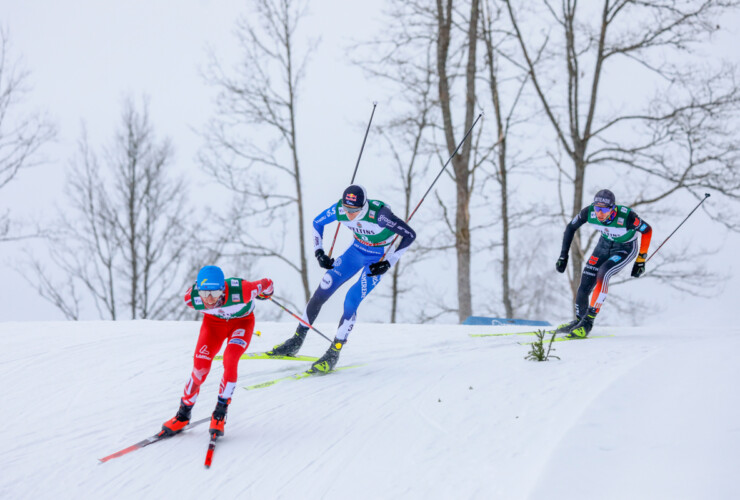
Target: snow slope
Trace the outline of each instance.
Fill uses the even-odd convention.
[[[236,390],[223,439],[219,442],[210,471],[202,467],[209,436],[204,426],[100,465],[98,459],[155,433],[175,412],[189,372],[199,323],[138,321],[132,322],[42,322],[0,323],[3,424],[0,428],[0,498],[159,498],[442,499],[455,498],[506,499],[727,499],[740,497],[734,475],[740,464],[739,328],[721,330],[596,327],[594,334],[610,334],[614,337],[554,344],[561,359],[540,363],[523,360],[529,348],[516,342],[532,339],[521,336],[471,338],[470,333],[513,331],[511,327],[487,327],[357,324],[340,359],[340,365],[364,362],[364,366],[310,379],[290,380],[257,391]],[[300,371],[306,364],[272,360],[244,360],[240,365],[240,387]],[[211,414],[223,367],[216,361],[193,413],[194,420]],[[294,325],[257,322],[263,337],[255,337],[249,351],[264,351],[290,334]],[[328,342],[311,332],[302,354],[322,354]],[[332,333],[333,323],[316,326]]]

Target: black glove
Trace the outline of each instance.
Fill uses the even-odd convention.
[[[367,275],[371,276],[375,276],[382,275],[390,269],[391,265],[388,261],[384,260],[382,261],[376,262],[369,265],[369,269],[371,272]]]
[[[568,261],[568,257],[567,255],[564,257],[560,257],[557,261],[555,266],[556,270],[560,273],[564,272],[567,266]]]
[[[631,273],[632,277],[638,278],[645,273],[645,262],[648,254],[639,254],[633,266]]]
[[[315,255],[317,259],[320,266],[321,267],[328,270],[333,268],[334,259],[326,255],[322,248],[315,251]]]

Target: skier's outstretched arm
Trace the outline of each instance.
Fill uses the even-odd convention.
[[[584,224],[588,221],[588,214],[590,206],[584,207],[567,225],[563,237],[560,256],[556,264],[556,270],[562,274],[565,270],[567,265],[569,252],[570,247],[576,231]]]
[[[272,279],[264,278],[253,282],[242,280],[242,295],[245,303],[249,302],[255,299],[255,298],[263,300],[273,295],[274,289]]]
[[[416,238],[416,233],[408,224],[396,216],[387,206],[383,206],[378,212],[378,226],[388,229],[401,237],[401,240],[394,252],[387,255],[385,260],[392,266],[399,260]]]
[[[332,269],[333,265],[334,259],[326,255],[323,249],[323,232],[325,226],[337,220],[337,208],[335,203],[314,218],[313,223],[313,239],[315,255],[321,267],[325,269]]]
[[[652,229],[650,225],[633,212],[630,212],[627,222],[627,227],[633,227],[637,232],[641,233],[639,253],[647,255],[647,253],[650,243],[652,235]]]
[[[630,212],[627,222],[627,227],[634,227],[637,232],[641,233],[639,252],[632,269],[631,274],[634,277],[639,277],[645,273],[645,263],[647,259],[647,254],[652,235],[652,228],[648,223],[640,219],[636,213]]]

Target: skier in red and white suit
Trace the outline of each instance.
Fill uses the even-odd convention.
[[[194,354],[194,361],[192,373],[185,387],[179,410],[176,416],[163,424],[162,431],[169,435],[179,432],[189,423],[192,408],[196,401],[201,386],[210,371],[213,358],[227,340],[223,356],[224,372],[220,385],[217,406],[213,413],[210,432],[223,435],[226,412],[236,385],[238,362],[250,343],[254,328],[254,299],[266,299],[273,294],[273,282],[267,278],[252,282],[237,278],[224,279],[223,271],[215,266],[206,266],[200,270],[196,283],[185,293],[185,303],[190,307],[205,314],[204,316]]]

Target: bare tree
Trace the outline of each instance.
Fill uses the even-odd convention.
[[[531,121],[533,117],[524,115],[522,98],[528,79],[528,73],[512,62],[510,42],[516,39],[511,36],[508,24],[502,17],[502,10],[499,2],[482,0],[481,31],[481,39],[485,52],[484,74],[482,78],[488,87],[495,125],[495,142],[491,142],[481,154],[480,162],[490,162],[494,168],[491,176],[499,186],[499,197],[501,233],[500,241],[501,253],[501,296],[506,317],[513,318],[526,307],[532,313],[533,300],[524,300],[523,290],[515,290],[512,281],[513,272],[511,262],[512,234],[517,219],[521,219],[526,212],[513,209],[511,196],[510,178],[515,169],[529,162],[529,157],[525,160],[517,159],[520,153],[513,143],[511,151],[509,147],[514,127]],[[520,280],[521,287],[525,287],[531,280]],[[481,191],[485,191],[485,181]]]
[[[206,146],[200,157],[201,162],[217,181],[232,191],[238,198],[239,212],[229,214],[232,235],[238,235],[234,252],[277,259],[299,274],[306,302],[310,297],[306,252],[305,217],[298,144],[297,111],[300,84],[305,74],[306,63],[314,45],[310,43],[304,55],[297,54],[296,31],[305,14],[305,3],[293,0],[252,0],[256,13],[248,20],[245,15],[238,21],[236,30],[242,59],[233,70],[224,69],[224,64],[214,57],[206,75],[207,80],[220,90],[217,101],[217,115],[209,124],[205,134]],[[285,234],[296,234],[297,258],[291,258],[285,248]],[[275,222],[294,221],[293,230],[275,231]],[[254,228],[265,229],[255,236]]]
[[[429,164],[430,158],[429,154],[424,151],[424,136],[428,127],[430,127],[429,118],[434,104],[430,101],[431,78],[427,78],[422,88],[418,89],[419,102],[412,107],[408,115],[398,117],[379,129],[392,158],[393,164],[398,175],[403,202],[403,219],[407,221],[416,203],[414,196],[418,185]],[[391,277],[391,311],[390,322],[395,323],[398,317],[398,304],[402,296],[408,289],[401,284],[411,266],[420,259],[415,255],[416,249],[412,246],[407,257],[395,265]]]
[[[70,319],[79,319],[81,301],[91,298],[101,318],[160,319],[172,317],[172,301],[180,301],[184,283],[192,277],[192,266],[188,266],[187,257],[198,246],[194,236],[199,229],[198,217],[189,212],[183,179],[174,178],[171,173],[172,150],[169,140],[158,141],[151,126],[145,103],[140,112],[131,99],[124,103],[121,126],[111,147],[98,156],[91,148],[86,133],[79,142],[79,155],[73,160],[67,186],[71,208],[56,225],[57,230],[51,240],[50,260],[56,270],[66,274],[62,285],[55,285],[38,259],[32,263],[34,271],[41,276],[39,292]]]
[[[23,112],[20,105],[29,91],[28,82],[29,72],[21,67],[18,61],[12,58],[10,41],[7,29],[0,29],[0,190],[9,184],[21,170],[38,165],[40,160],[39,153],[40,148],[55,137],[55,128],[44,115]],[[32,236],[28,233],[20,234],[11,231],[10,213],[0,214],[0,242]]]
[[[373,42],[370,46],[378,46],[384,55],[382,61],[393,63],[406,59],[407,65],[391,64],[390,68],[376,72],[381,76],[399,81],[424,80],[428,74],[438,93],[431,101],[435,106],[435,122],[441,122],[441,126],[430,127],[432,132],[439,131],[442,135],[442,147],[448,154],[437,151],[436,157],[443,163],[454,152],[461,137],[472,125],[475,116],[477,55],[479,0],[461,2],[468,11],[465,15],[453,4],[453,0],[438,0],[435,4],[419,1],[395,2],[389,15],[391,31],[397,37]],[[452,178],[455,184],[455,200],[454,221],[450,221],[446,204],[438,195],[443,228],[449,229],[454,238],[457,261],[456,277],[458,293],[457,315],[461,321],[472,314],[471,267],[470,203],[474,188],[474,171],[477,166],[471,159],[472,141],[466,141],[452,160]],[[422,248],[416,244],[417,256],[432,250],[448,249],[450,245],[439,245],[439,238],[434,238],[434,248]],[[464,109],[462,126],[455,126],[456,108]],[[451,307],[444,305],[441,314],[453,311]],[[424,319],[434,318],[439,315],[423,313]],[[424,57],[431,48],[433,57]],[[427,142],[436,142],[432,136]]]
[[[500,132],[491,142],[482,125],[451,160],[452,166],[449,176],[455,184],[454,202],[450,203],[443,194],[435,192],[437,214],[431,224],[438,230],[437,234],[425,237],[427,244],[420,242],[414,246],[416,260],[431,252],[455,249],[457,261],[456,277],[458,293],[457,307],[427,302],[434,311],[422,311],[420,317],[424,322],[454,311],[461,321],[472,313],[471,257],[476,251],[491,245],[473,245],[471,234],[478,229],[481,233],[500,222],[488,212],[474,225],[471,214],[476,207],[472,200],[482,186],[475,176],[480,169],[483,179],[492,175],[506,187],[501,193],[508,193],[507,175],[485,174],[485,167],[490,166],[502,133],[507,134],[513,120],[498,98],[498,80],[490,80],[491,70],[484,74],[483,69],[496,70],[493,64],[481,65],[477,47],[483,37],[481,30],[492,23],[484,23],[480,10],[480,0],[464,1],[440,0],[434,3],[415,1],[391,2],[386,33],[365,45],[372,49],[363,67],[371,66],[371,75],[389,81],[418,98],[409,100],[417,107],[423,102],[431,103],[426,136],[421,143],[434,146],[433,155],[442,165],[454,151],[463,132],[470,129],[476,114],[475,107],[479,99],[476,82],[482,79],[491,85],[492,98],[499,105]],[[411,84],[428,80],[436,87],[436,94],[425,101],[418,99],[420,87]],[[512,98],[512,105],[517,102],[522,87],[521,81]],[[495,49],[489,32],[488,38],[492,56]],[[509,247],[508,226],[503,235]],[[505,251],[504,268],[508,269],[508,257]],[[417,108],[417,115],[427,111],[423,108]],[[504,204],[508,209],[509,201],[504,195]],[[498,158],[507,159],[505,150]],[[413,144],[408,142],[407,147],[414,152]],[[452,236],[454,244],[445,244]],[[507,273],[503,283],[509,283]],[[399,112],[398,121],[404,120]],[[430,50],[433,57],[426,57]]]
[[[455,242],[457,257],[458,319],[462,321],[472,314],[470,210],[470,202],[473,189],[471,183],[474,173],[471,167],[471,157],[472,141],[467,141],[453,158],[452,163],[456,187]],[[453,18],[456,14],[453,8],[453,0],[436,0],[437,34],[437,70],[439,103],[442,115],[444,138],[448,154],[452,155],[457,146],[452,110],[453,102],[453,87],[457,68],[452,67],[450,50],[453,34]],[[466,50],[464,68],[465,89],[463,95],[463,105],[465,112],[463,122],[465,131],[471,127],[475,116],[476,90],[477,49],[479,17],[479,0],[471,0],[469,8],[469,16],[464,22],[467,27],[462,34],[465,39]]]
[[[437,106],[434,93],[436,79],[434,70],[435,44],[430,30],[418,31],[401,22],[392,24],[376,39],[353,47],[356,61],[371,77],[389,84],[393,90],[384,107],[392,116],[377,127],[378,134],[383,140],[385,152],[397,175],[388,189],[400,191],[402,199],[401,211],[393,210],[407,221],[423,189],[419,189],[434,155],[435,148],[430,135]],[[402,284],[410,278],[409,270],[430,253],[420,247],[418,239],[403,259],[396,264],[390,276],[390,322],[395,323],[399,318],[399,302],[405,293],[413,288]],[[415,5],[396,3],[387,14],[389,18],[402,18],[416,9]],[[409,50],[416,51],[415,55],[410,57]],[[421,33],[426,33],[426,37],[419,38]],[[416,214],[417,221],[424,218]]]
[[[594,166],[623,167],[621,185],[633,199],[629,206],[642,207],[653,204],[679,192],[698,194],[708,188],[736,201],[740,188],[735,141],[721,133],[720,123],[729,119],[735,124],[740,101],[734,69],[711,70],[691,63],[691,49],[718,29],[717,20],[726,12],[737,7],[738,2],[720,0],[639,2],[632,0],[602,0],[597,23],[589,23],[595,12],[578,8],[577,0],[565,0],[558,7],[546,0],[540,3],[548,17],[545,22],[562,31],[562,44],[552,40],[547,31],[544,35],[548,53],[539,63],[532,57],[530,46],[542,24],[533,18],[526,33],[520,19],[524,7],[504,0],[521,49],[522,58],[545,115],[557,138],[558,145],[570,162],[570,169],[559,165],[568,190],[572,189],[572,200],[563,206],[563,221],[583,208],[587,173]],[[610,70],[628,74],[645,83],[645,88],[655,88],[655,96],[646,102],[614,89],[607,95],[603,89]],[[577,292],[584,256],[590,244],[576,235],[571,262],[571,285],[573,294]]]

